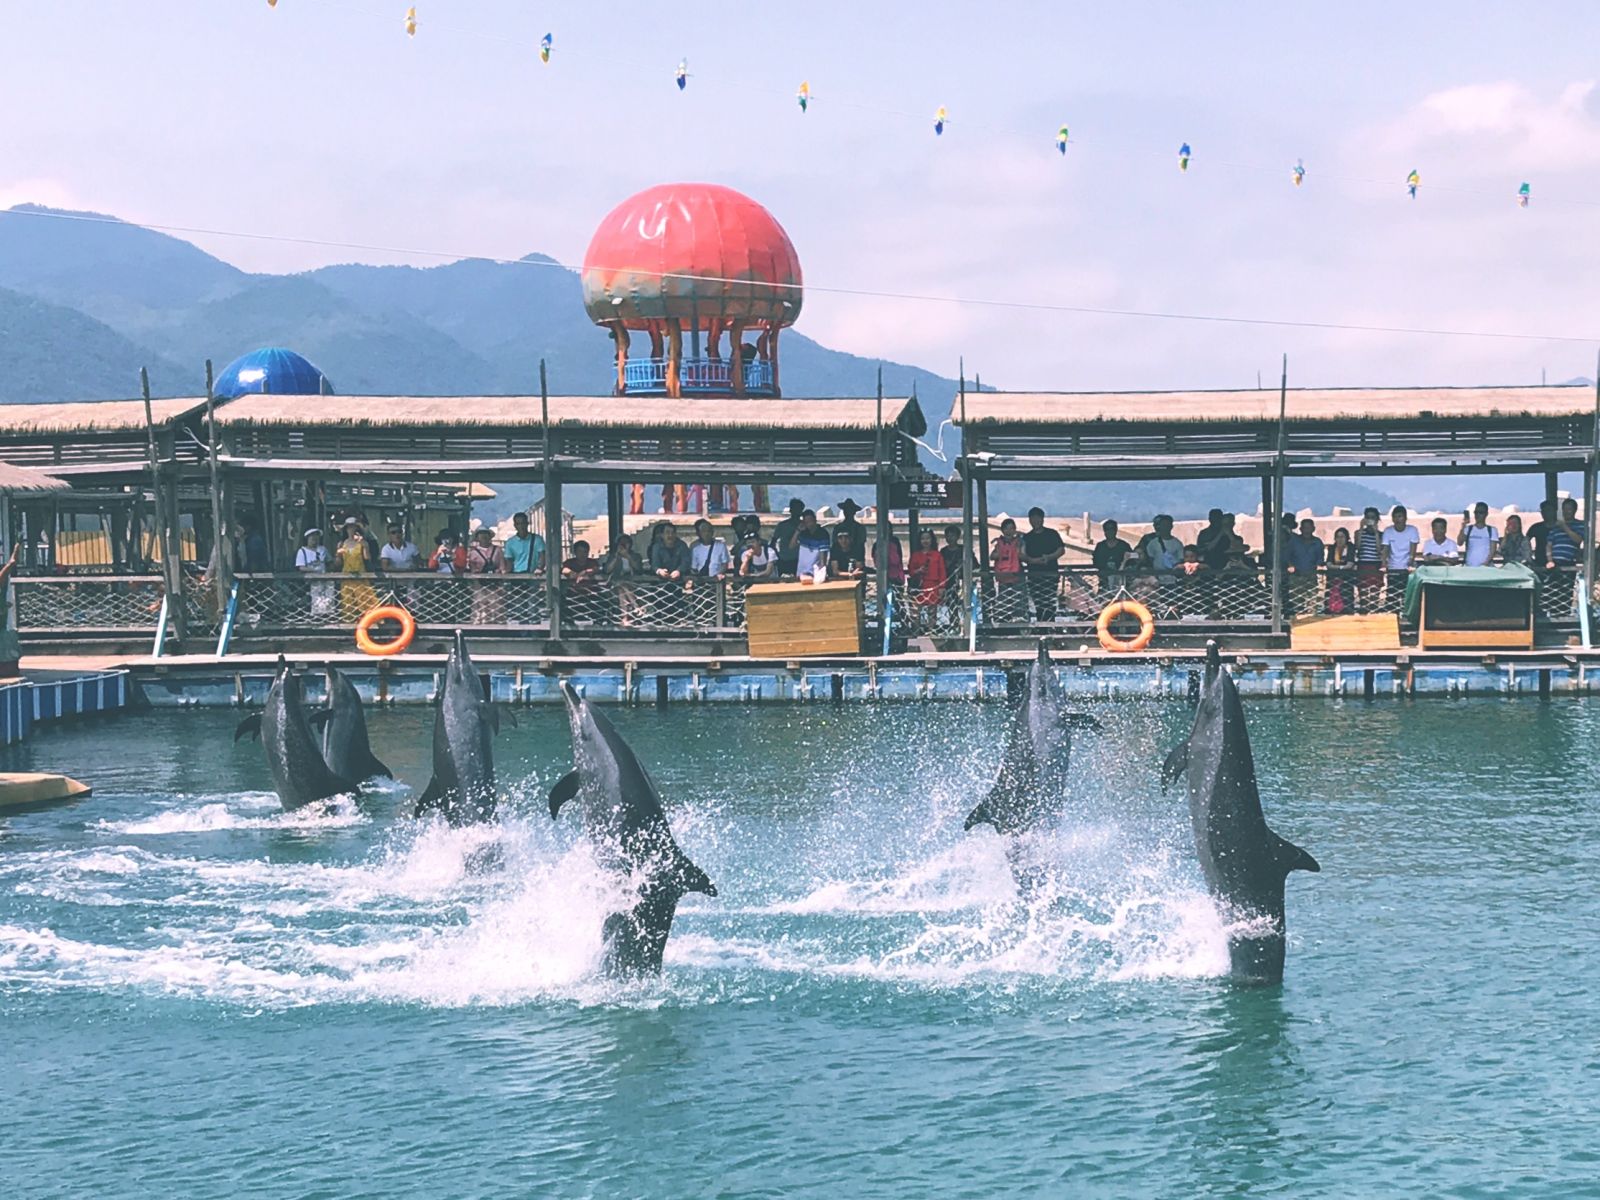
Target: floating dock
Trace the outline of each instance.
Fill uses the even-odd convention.
[[[35,724],[115,711],[127,706],[131,697],[129,671],[114,665],[62,669],[48,665],[49,659],[29,663],[21,677],[0,684],[0,746],[11,745],[24,741]]]
[[[559,681],[568,680],[593,701],[618,704],[863,702],[916,700],[985,701],[1005,698],[1009,677],[1024,670],[1034,657],[1031,650],[766,660],[740,656],[641,655],[622,658],[497,653],[483,646],[473,656],[494,700],[514,704],[560,703]],[[1588,695],[1600,681],[1600,650],[1554,649],[1493,653],[1408,650],[1330,654],[1254,649],[1224,651],[1244,693],[1258,697],[1335,698]],[[93,660],[95,666],[127,673],[133,703],[164,707],[247,707],[261,704],[278,663],[275,654]],[[1054,653],[1063,686],[1072,694],[1106,699],[1185,698],[1198,686],[1205,651],[1176,650],[1137,656],[1067,648]],[[356,653],[304,653],[289,656],[296,668],[307,672],[306,695],[313,703],[322,693],[318,673],[330,663],[348,675],[366,699],[382,704],[426,704],[434,700],[447,659],[439,654],[409,654],[378,660]]]

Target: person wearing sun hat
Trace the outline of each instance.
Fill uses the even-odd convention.
[[[313,527],[305,530],[302,539],[302,546],[297,550],[294,565],[299,574],[310,576],[323,576],[328,570],[330,557],[327,549],[322,543],[322,529]],[[310,611],[313,616],[326,617],[332,614],[334,596],[331,584],[313,582],[309,584]]]
[[[834,550],[838,550],[838,536],[842,531],[851,534],[851,546],[859,554],[866,545],[866,530],[856,519],[856,515],[862,508],[851,498],[846,498],[839,506],[844,518],[830,529]]]

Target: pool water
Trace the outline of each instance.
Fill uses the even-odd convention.
[[[571,764],[563,713],[530,709],[496,743],[504,812],[497,826],[458,831],[396,815],[428,778],[429,709],[374,714],[373,745],[403,782],[293,815],[280,812],[258,744],[230,741],[239,713],[167,710],[48,729],[0,756],[0,768],[66,771],[96,786],[87,802],[0,819],[0,1099],[7,1129],[0,1181],[6,1195],[499,1196],[1600,1195],[1600,804],[1600,708],[1581,701],[1258,702],[1249,709],[1268,820],[1321,861],[1323,874],[1290,877],[1288,978],[1280,990],[1227,985],[1224,925],[1199,882],[1182,795],[1159,793],[1157,767],[1190,718],[1181,703],[1102,704],[1103,734],[1079,738],[1062,823],[1029,849],[1050,876],[1027,900],[1017,894],[1001,839],[960,825],[994,773],[1006,715],[1000,705],[932,704],[613,710],[618,726],[657,776],[679,842],[721,891],[683,901],[660,982],[618,988],[596,977],[600,922],[613,896],[568,819],[550,820],[544,793]]]

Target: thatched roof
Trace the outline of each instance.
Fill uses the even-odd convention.
[[[111,401],[0,405],[0,436],[52,435],[143,430],[145,426],[144,402],[140,400],[115,400]],[[151,401],[152,417],[158,426],[204,406],[202,398],[159,399]]]
[[[773,399],[553,396],[548,399],[551,427],[578,429],[615,428],[662,430],[695,430],[870,431],[876,426],[876,399]],[[335,425],[351,428],[450,427],[477,429],[540,427],[541,403],[539,396],[464,396],[446,397],[246,395],[217,410],[218,428],[257,426],[306,428]],[[927,427],[915,398],[884,399],[882,408],[886,427],[898,427],[917,435]]]
[[[0,462],[0,494],[10,495],[51,493],[70,490],[71,485],[66,481],[31,468]]]
[[[975,427],[1028,426],[1069,426],[1116,422],[1180,424],[1277,423],[1281,396],[1276,389],[1231,391],[1058,393],[970,393],[965,397],[966,424]],[[1308,421],[1472,419],[1560,419],[1591,416],[1595,409],[1595,390],[1586,386],[1537,387],[1289,389],[1285,415],[1290,422]],[[953,415],[957,425],[962,424],[959,402]]]

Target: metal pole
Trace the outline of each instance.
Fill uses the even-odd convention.
[[[545,532],[547,562],[546,577],[547,605],[549,620],[549,636],[553,641],[560,638],[561,575],[559,566],[563,560],[561,529],[560,490],[554,478],[554,473],[549,415],[546,362],[541,358],[539,372],[541,408],[542,475],[544,496]]]
[[[971,549],[973,536],[973,495],[972,458],[968,452],[965,396],[964,359],[959,361],[958,400],[961,429],[961,454],[958,461],[962,485],[962,508],[963,552],[961,560],[962,632],[968,639],[969,648],[975,647],[977,629],[974,611],[974,584]]]
[[[1578,598],[1586,611],[1591,606],[1597,558],[1595,540],[1600,524],[1596,519],[1597,471],[1600,471],[1600,354],[1597,354],[1596,394],[1591,446],[1584,466],[1584,496],[1583,523],[1585,540],[1583,564],[1583,594]]]
[[[886,654],[889,643],[893,610],[889,595],[888,562],[888,541],[891,530],[888,505],[890,500],[883,438],[883,393],[882,368],[880,363],[877,371],[875,437],[875,479],[876,519],[875,576],[880,629]]]
[[[1272,609],[1271,614],[1273,635],[1281,635],[1284,628],[1284,604],[1283,587],[1286,577],[1282,556],[1284,550],[1281,517],[1284,500],[1284,481],[1286,449],[1287,354],[1283,358],[1277,438],[1277,445],[1272,474],[1272,513],[1263,515],[1271,518],[1272,573],[1271,594]]]

